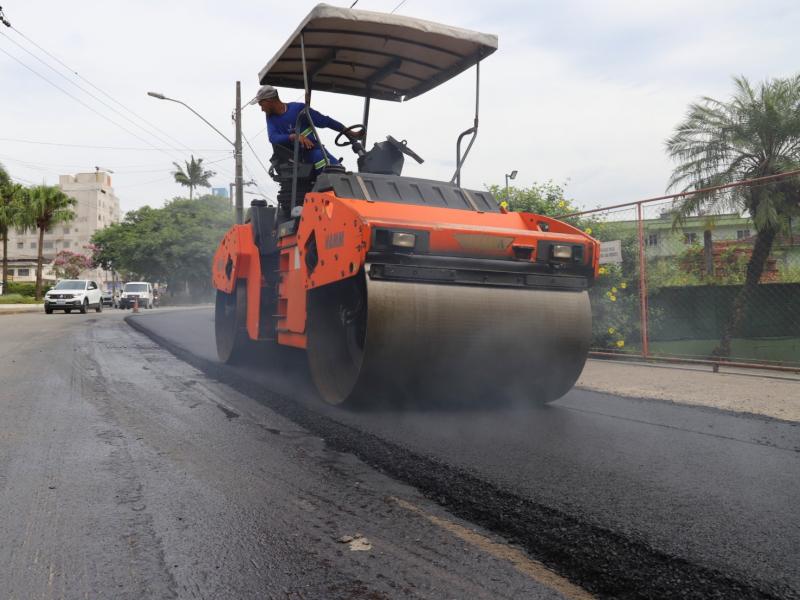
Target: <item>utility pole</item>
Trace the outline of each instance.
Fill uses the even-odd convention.
[[[244,220],[243,216],[244,212],[243,205],[243,175],[242,152],[241,102],[241,93],[240,82],[236,81],[236,106],[234,115],[235,125],[235,142],[234,146],[235,162],[235,186],[236,190],[235,207],[235,216],[237,224],[242,224]]]

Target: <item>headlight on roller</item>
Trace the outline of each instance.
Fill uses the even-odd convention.
[[[564,259],[568,260],[572,258],[572,246],[568,245],[557,245],[552,245],[552,254],[553,258],[560,259]]]
[[[393,232],[391,236],[391,244],[396,247],[400,248],[413,249],[416,244],[416,235],[411,233],[403,232]]]

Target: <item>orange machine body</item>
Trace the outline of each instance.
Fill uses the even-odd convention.
[[[249,224],[235,226],[226,234],[215,255],[213,266],[213,285],[220,290],[230,294],[240,279],[247,281],[247,332],[251,339],[274,339],[278,344],[306,348],[307,296],[310,290],[355,276],[368,263],[368,253],[374,250],[375,232],[379,230],[401,231],[425,236],[425,253],[432,256],[536,262],[541,241],[583,246],[582,267],[593,276],[597,275],[599,263],[599,242],[577,228],[552,218],[529,213],[472,211],[439,207],[339,198],[332,191],[307,193],[296,233],[281,237],[277,244],[279,256],[275,267],[279,272],[276,290],[269,290],[262,275],[262,259]],[[262,293],[277,293],[275,315],[261,315]],[[261,319],[274,319],[274,330],[265,336]]]

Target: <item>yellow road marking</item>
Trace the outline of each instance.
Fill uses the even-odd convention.
[[[455,523],[428,513],[419,507],[409,502],[392,496],[391,499],[401,507],[422,517],[430,522],[496,558],[508,561],[520,572],[541,584],[559,593],[570,600],[593,600],[594,597],[585,590],[577,586],[554,572],[541,563],[530,558],[520,551],[507,545],[496,542],[474,531]]]

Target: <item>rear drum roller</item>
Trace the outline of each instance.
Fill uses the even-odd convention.
[[[543,404],[558,399],[571,389],[583,369],[588,352],[591,332],[591,314],[587,292],[503,288],[369,280],[362,272],[357,277],[312,291],[309,296],[308,355],[313,379],[324,400],[332,404],[396,405],[409,403],[490,404],[513,402]]]
[[[215,337],[218,357],[223,362],[230,364],[240,363],[247,353],[250,342],[246,329],[247,295],[246,282],[238,281],[231,295],[220,290],[216,291],[215,318]]]

